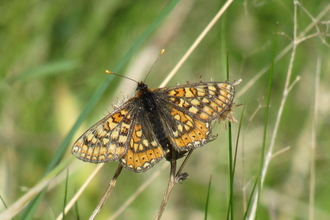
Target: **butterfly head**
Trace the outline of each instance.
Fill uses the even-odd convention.
[[[138,94],[144,93],[148,91],[149,91],[148,85],[143,82],[138,82],[138,85],[136,89],[136,93],[140,93]]]

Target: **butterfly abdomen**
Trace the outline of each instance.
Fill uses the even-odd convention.
[[[170,142],[168,138],[166,136],[166,132],[165,132],[163,123],[161,121],[160,113],[158,108],[161,106],[157,106],[153,93],[149,91],[145,91],[141,96],[141,100],[143,108],[144,116],[150,123],[153,131],[159,143],[162,147],[165,152],[167,152],[169,148]]]

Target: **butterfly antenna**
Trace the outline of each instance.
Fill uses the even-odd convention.
[[[151,67],[145,78],[144,82],[145,82],[149,74],[153,68],[154,66],[162,55],[165,53],[165,49],[162,49],[158,57]]]
[[[137,81],[133,79],[126,76],[120,75],[112,72],[108,70],[105,70],[106,73],[117,76],[125,78],[135,82],[138,83]]]

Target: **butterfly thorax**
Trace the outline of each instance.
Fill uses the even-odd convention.
[[[141,82],[137,84],[139,85],[138,86],[136,90],[136,96],[140,98],[141,106],[143,106],[144,110],[148,112],[151,112],[156,110],[156,104],[153,93],[152,92],[145,83]]]

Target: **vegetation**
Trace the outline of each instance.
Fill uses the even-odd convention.
[[[78,198],[78,205],[69,210],[66,219],[88,219],[100,200],[117,167],[117,162],[107,163],[102,167],[77,160],[69,153],[73,143],[83,132],[113,109],[113,105],[131,96],[136,86],[132,81],[104,73],[106,69],[142,82],[163,48],[167,51],[153,68],[145,81],[152,88],[158,88],[183,56],[223,6],[228,4],[224,14],[219,18],[167,84],[214,80],[225,81],[228,67],[231,81],[243,79],[237,87],[235,104],[245,104],[234,109],[234,116],[242,124],[235,123],[231,125],[233,149],[239,136],[233,186],[230,187],[228,148],[228,133],[222,123],[214,125],[213,133],[218,135],[216,140],[193,152],[183,171],[189,173],[189,178],[174,187],[163,215],[163,219],[224,219],[228,216],[234,219],[254,219],[254,215],[261,219],[330,219],[329,204],[329,170],[330,166],[328,124],[329,106],[330,14],[330,5],[328,0],[310,1],[174,1],[90,1],[82,0],[77,3],[71,1],[5,0],[0,2],[0,128],[0,193],[2,201],[0,208],[0,220],[9,215],[17,219],[57,219],[67,204],[96,168],[100,169]],[[111,195],[96,219],[107,219],[118,215],[118,219],[153,219],[156,215],[166,189],[170,171],[164,159],[149,172],[138,174],[123,170]],[[269,78],[271,67],[273,72],[268,99]],[[135,193],[143,184],[148,184],[143,191]],[[232,212],[227,214],[232,194]],[[26,202],[32,200],[34,204],[25,208]],[[269,100],[269,111],[265,117],[266,105]],[[133,194],[132,202],[123,206]],[[33,200],[42,189],[39,200]],[[273,40],[277,30],[277,41]],[[265,132],[265,118],[268,122]]]

